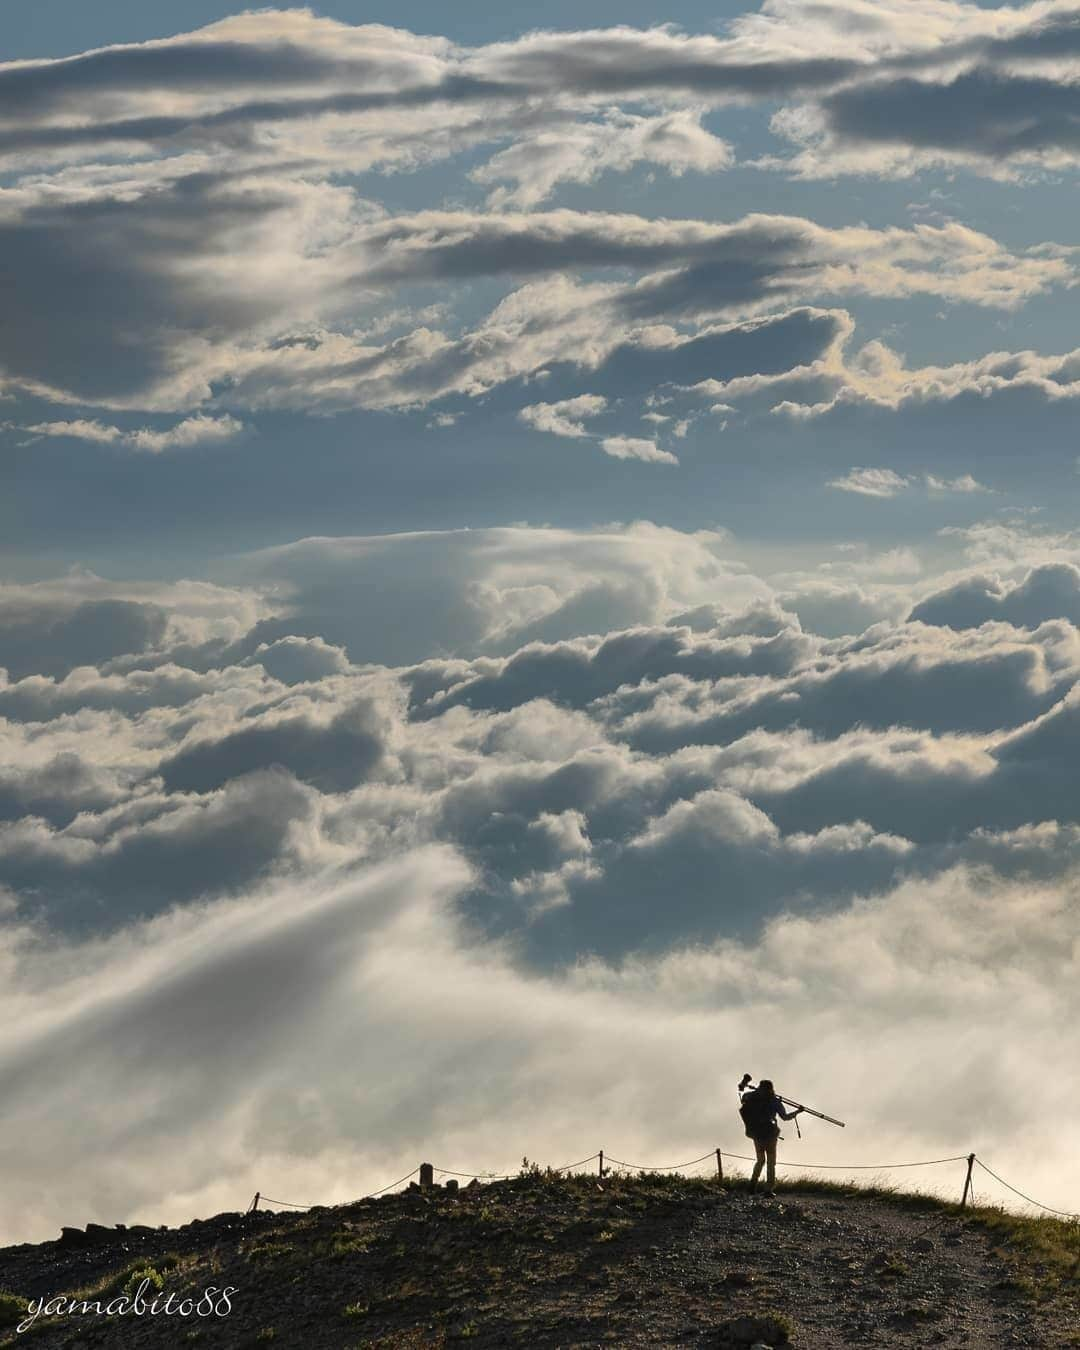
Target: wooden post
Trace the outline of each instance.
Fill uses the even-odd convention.
[[[261,1196],[260,1197],[260,1192],[256,1191],[248,1211],[250,1213],[254,1213],[258,1208]]]
[[[966,1207],[971,1190],[972,1184],[972,1173],[976,1155],[973,1151],[967,1158],[967,1169],[963,1193],[961,1203],[962,1208]]]
[[[723,1173],[722,1153],[720,1148],[717,1147],[716,1152],[716,1156],[718,1176],[718,1180],[722,1182],[724,1178]]]
[[[599,1152],[599,1175],[602,1179],[605,1173],[604,1164],[604,1153],[602,1149]]]
[[[419,1171],[419,1184],[421,1188],[431,1188],[434,1184],[434,1169],[432,1164],[425,1162],[420,1164]]]

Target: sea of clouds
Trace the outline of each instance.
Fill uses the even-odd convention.
[[[910,557],[838,554],[823,565],[761,578],[742,565],[730,537],[640,524],[584,532],[530,527],[301,541],[222,562],[213,581],[120,583],[85,573],[0,589],[2,772],[0,776],[0,1088],[5,1106],[3,1239],[46,1239],[63,1221],[176,1221],[245,1204],[256,1189],[302,1203],[347,1200],[428,1160],[453,1169],[513,1170],[523,1155],[559,1165],[597,1150],[646,1164],[743,1149],[733,1087],[745,1068],[849,1122],[846,1131],[813,1125],[783,1147],[789,1160],[870,1164],[978,1152],[996,1169],[1055,1206],[1077,1206],[1067,1126],[1079,1103],[1066,1049],[1078,1010],[1080,803],[1074,768],[1080,729],[1080,544],[999,520],[959,537],[943,566],[919,572]],[[955,1188],[962,1166],[909,1174],[907,1181]]]

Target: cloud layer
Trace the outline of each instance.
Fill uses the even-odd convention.
[[[725,404],[770,387],[775,407],[805,419],[856,400],[884,408],[1024,382],[1050,398],[1072,396],[1075,354],[997,353],[955,366],[910,369],[877,338],[844,355],[855,324],[836,302],[932,300],[1009,311],[1074,283],[1073,249],[1051,241],[1015,248],[951,219],[905,227],[825,226],[795,215],[751,214],[721,222],[547,207],[556,189],[647,166],[677,175],[727,173],[738,151],[710,125],[730,107],[805,98],[774,113],[773,128],[803,148],[755,163],[798,173],[898,172],[943,159],[997,169],[1073,153],[1063,142],[1071,86],[1075,16],[1064,4],[988,11],[956,0],[921,0],[918,9],[845,0],[812,8],[773,0],[714,37],[665,28],[542,32],[477,48],[377,25],[354,26],[301,10],[248,12],[175,37],[93,50],[65,59],[0,64],[0,242],[10,266],[8,342],[0,341],[0,392],[53,404],[58,413],[24,424],[31,433],[156,452],[234,439],[250,411],[406,410],[505,390],[533,426],[561,434],[581,420],[535,417],[531,411],[601,397],[621,423],[596,440],[611,459],[677,464],[673,448],[637,433],[627,414],[673,384],[711,387]],[[461,185],[456,207],[391,212],[377,200],[383,176],[440,167]],[[1032,81],[1048,85],[1047,128],[1009,146],[986,122],[987,80],[1009,126],[1013,107],[1043,107]],[[123,426],[69,409],[184,415],[172,424]],[[936,138],[976,127],[987,143],[937,145]],[[500,298],[483,313],[468,294],[477,282]],[[541,400],[524,383],[548,382]]]
[[[971,565],[898,583],[909,612],[843,637],[822,637],[796,617],[811,580],[754,578],[730,559],[731,541],[644,526],[598,533],[525,529],[300,542],[232,563],[230,586],[124,586],[70,577],[82,605],[133,605],[138,621],[78,627],[47,586],[8,588],[5,623],[24,625],[21,665],[0,688],[7,768],[0,780],[0,879],[6,899],[0,1083],[27,1149],[6,1210],[6,1237],[47,1236],[61,1218],[174,1218],[239,1201],[271,1176],[290,1199],[343,1199],[437,1149],[444,1165],[506,1167],[520,1156],[580,1155],[580,1121],[647,1158],[716,1139],[738,1152],[734,1109],[716,1108],[715,1067],[728,1061],[733,1082],[751,1059],[856,1119],[843,1148],[823,1133],[805,1147],[819,1161],[871,1161],[976,1148],[1061,1204],[1065,1142],[1017,1108],[1015,1074],[1046,1072],[1056,1114],[1076,1109],[1067,1077],[1053,1072],[1054,1028],[1072,1017],[1080,806],[1072,775],[1080,662],[1080,570],[1075,563]],[[613,1034],[636,1052],[579,1071],[559,1047]],[[949,1085],[950,1108],[930,1122],[909,1091],[917,1073]],[[48,1180],[78,1119],[81,1180]]]

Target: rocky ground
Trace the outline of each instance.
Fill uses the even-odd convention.
[[[42,1347],[276,1347],[328,1350],[351,1347],[491,1346],[750,1347],[788,1345],[808,1350],[850,1346],[962,1347],[966,1350],[1080,1346],[1074,1232],[1053,1230],[1045,1249],[998,1214],[961,1212],[933,1201],[808,1185],[782,1189],[775,1199],[752,1197],[742,1186],[679,1178],[555,1178],[534,1174],[459,1191],[419,1190],[301,1214],[227,1214],[175,1228],[68,1232],[66,1240],[0,1251],[0,1333],[0,1344]],[[40,1316],[28,1333],[14,1329],[29,1301],[76,1291],[103,1304],[141,1286],[146,1303],[158,1296],[158,1314]],[[166,1297],[199,1299],[207,1288],[232,1289],[227,1315],[165,1312]]]

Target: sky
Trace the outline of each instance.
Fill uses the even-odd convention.
[[[1076,434],[1080,7],[1062,0],[1010,6],[943,0],[773,0],[756,5],[590,0],[533,7],[360,3],[244,11],[213,0],[43,0],[0,18],[0,457],[0,1087],[5,1105],[0,1241],[43,1240],[72,1222],[173,1222],[246,1205],[255,1189],[306,1203],[348,1200],[428,1160],[464,1172],[608,1153],[645,1161],[744,1149],[734,1086],[746,1069],[849,1123],[784,1141],[788,1160],[861,1166],[969,1153],[1055,1208],[1080,1209],[1068,1036],[1078,1008],[1080,547]],[[959,1189],[956,1167],[909,1174],[916,1185]],[[984,1177],[980,1199],[1016,1200]]]

